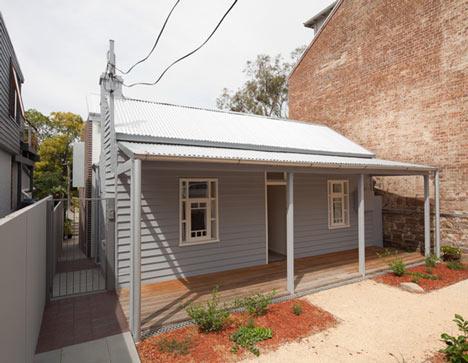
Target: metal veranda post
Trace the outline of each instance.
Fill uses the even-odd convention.
[[[365,177],[364,174],[360,174],[358,182],[358,251],[359,269],[359,273],[364,277],[366,272],[365,269],[365,213],[364,190],[364,181]]]

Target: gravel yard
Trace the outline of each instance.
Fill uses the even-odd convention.
[[[423,362],[444,345],[439,339],[441,332],[456,333],[456,327],[452,320],[456,312],[468,319],[468,280],[425,294],[414,294],[370,280],[360,282],[306,296],[311,303],[320,307],[334,315],[339,322],[337,326],[304,339],[300,342],[287,344],[272,352],[266,353],[247,361],[266,362],[302,362],[306,361],[327,362]]]

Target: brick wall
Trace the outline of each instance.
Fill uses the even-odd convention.
[[[468,44],[467,0],[344,0],[328,23],[322,30],[289,80],[289,106],[291,118],[324,123],[376,153],[376,157],[434,165],[441,169],[442,242],[456,242],[468,247]],[[423,240],[420,202],[423,196],[423,177],[392,177],[375,180],[384,198],[384,237],[387,242],[417,246]]]

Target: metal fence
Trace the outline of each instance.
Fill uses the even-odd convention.
[[[112,246],[113,238],[109,238],[107,231],[110,221],[106,218],[109,201],[105,199],[77,198],[70,199],[49,200],[50,226],[48,245],[49,269],[48,267],[49,299],[103,291],[109,287],[108,281],[108,260],[113,258],[113,252],[109,254],[108,247]]]

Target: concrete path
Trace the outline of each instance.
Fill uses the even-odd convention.
[[[339,322],[337,326],[326,331],[316,334],[297,342],[284,345],[276,351],[263,354],[259,358],[251,357],[251,361],[264,362],[377,362],[406,362],[424,362],[445,345],[440,340],[440,334],[446,332],[453,335],[458,333],[456,325],[452,321],[456,312],[468,319],[468,280],[425,294],[416,294],[368,280],[359,283],[347,285],[313,294],[306,297],[309,301],[333,314]]]
[[[136,348],[129,332],[119,334],[66,347],[59,349],[35,355],[34,363],[138,363],[140,362]]]

